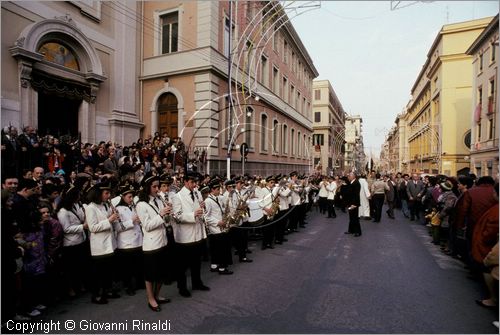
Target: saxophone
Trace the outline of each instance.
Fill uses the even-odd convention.
[[[228,194],[227,199],[225,205],[225,210],[223,214],[223,218],[222,219],[225,225],[221,228],[222,233],[223,232],[227,232],[231,229],[229,228],[236,226],[237,224],[236,216],[232,214],[231,213],[231,208],[230,203],[235,190],[233,190]]]
[[[279,212],[280,206],[280,201],[279,192],[272,200],[271,206],[270,208],[272,212],[271,214],[267,215],[268,220],[272,220],[277,213]],[[272,193],[271,191],[271,195],[272,197]]]

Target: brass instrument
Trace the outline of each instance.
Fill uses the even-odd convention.
[[[228,232],[233,225],[234,225],[235,219],[234,215],[231,214],[231,211],[230,202],[235,191],[233,190],[228,194],[226,202],[222,219],[223,223],[224,221],[224,226],[220,228],[222,232]]]
[[[180,221],[172,211],[170,214],[165,214],[163,217],[165,225],[170,225],[172,222],[173,221],[178,224]],[[173,207],[172,203],[170,203],[168,198],[168,194],[166,194],[165,197],[160,197],[164,207],[170,207],[172,210],[173,208]]]

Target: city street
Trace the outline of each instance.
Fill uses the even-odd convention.
[[[222,276],[208,271],[209,263],[203,263],[203,280],[212,288],[210,292],[194,291],[192,298],[183,298],[177,292],[175,284],[166,287],[162,292],[173,301],[163,306],[160,313],[151,312],[147,307],[144,290],[140,290],[135,297],[124,296],[103,306],[91,304],[88,295],[74,301],[61,303],[50,310],[43,321],[61,322],[60,333],[65,333],[63,323],[73,319],[76,323],[75,333],[155,333],[155,331],[132,329],[132,320],[142,320],[149,323],[168,320],[170,330],[157,331],[163,333],[498,333],[491,321],[498,320],[497,311],[490,311],[476,305],[474,300],[481,298],[481,288],[479,283],[468,278],[462,263],[441,253],[438,247],[431,243],[426,227],[403,218],[400,212],[396,210],[396,220],[389,220],[385,214],[381,223],[361,220],[363,234],[360,238],[344,234],[347,228],[347,215],[339,211],[336,219],[328,219],[317,212],[310,213],[307,228],[288,236],[288,242],[271,250],[260,251],[260,240],[251,244],[253,263],[238,264],[233,265],[234,276]],[[120,322],[127,325],[126,330],[115,331],[79,329],[91,323],[96,328],[107,322]]]

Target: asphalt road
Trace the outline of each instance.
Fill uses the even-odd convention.
[[[260,241],[251,242],[253,263],[235,263],[233,276],[222,276],[208,271],[209,263],[203,263],[203,280],[212,290],[208,292],[194,291],[192,298],[183,298],[177,292],[176,285],[165,286],[162,293],[173,300],[159,313],[154,313],[147,308],[144,289],[139,291],[135,297],[123,296],[103,306],[91,304],[88,294],[73,301],[62,302],[49,310],[40,322],[54,322],[49,333],[67,333],[72,319],[77,333],[499,333],[491,322],[498,319],[498,311],[487,310],[475,304],[473,300],[481,298],[481,283],[469,279],[462,263],[441,253],[438,247],[431,245],[426,226],[408,221],[396,210],[396,220],[390,220],[384,215],[381,223],[361,220],[363,235],[359,237],[343,234],[347,229],[347,215],[339,211],[337,219],[328,219],[316,212],[310,213],[307,227],[299,232],[287,236],[288,242],[271,250],[260,250]],[[163,322],[163,330],[154,331],[159,322]],[[108,331],[104,327],[119,326],[118,330]]]

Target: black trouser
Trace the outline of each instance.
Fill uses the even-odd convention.
[[[394,208],[395,202],[393,201],[387,201],[388,207],[387,213],[389,217],[394,218]]]
[[[203,244],[203,240],[191,243],[176,243],[176,249],[178,252],[179,261],[178,266],[177,283],[178,289],[187,289],[187,280],[186,273],[187,269],[190,269],[191,275],[192,286],[198,286],[203,285],[201,278],[201,260]]]
[[[292,231],[297,230],[298,226],[299,217],[298,216],[298,211],[299,206],[291,206],[288,213],[288,229]]]
[[[231,244],[230,237],[228,233],[220,233],[218,234],[211,234],[208,236],[209,242],[209,246],[211,261],[212,264],[217,264],[219,268],[226,268],[227,266],[232,264]]]
[[[270,220],[270,219],[266,218],[266,220],[262,229],[263,238],[262,242],[262,246],[268,246],[274,244],[275,230],[274,218]]]
[[[323,214],[327,212],[327,197],[319,197],[319,201],[320,213]]]
[[[348,210],[349,214],[349,221],[348,232],[352,233],[353,234],[360,234],[361,236],[361,230],[359,218],[359,207],[357,207],[351,210]]]
[[[98,297],[100,296],[104,298],[106,297],[107,292],[111,290],[114,271],[116,268],[115,257],[115,253],[101,256],[92,256],[92,266],[93,270],[92,281],[92,288],[91,288],[93,297]]]
[[[284,237],[287,224],[289,210],[280,210],[277,215],[275,219],[275,238],[276,242],[283,242]]]
[[[143,256],[142,247],[126,249],[117,249],[116,252],[119,268],[120,278],[123,282],[125,287],[129,290],[136,290],[138,286],[144,281],[143,268]]]
[[[336,214],[334,206],[334,200],[332,199],[328,199],[327,201],[328,217],[336,217]]]
[[[417,220],[419,217],[420,205],[420,201],[415,199],[413,200],[409,200],[409,203],[408,201],[410,211],[411,219],[414,219],[416,216]]]
[[[306,205],[307,204],[303,203],[299,205],[297,205],[298,209],[298,212],[296,212],[296,214],[298,213],[299,225],[302,226],[304,226],[305,221],[306,209]]]
[[[231,228],[229,233],[231,238],[232,243],[236,249],[239,260],[241,260],[246,257],[246,251],[248,248],[248,229],[245,228],[245,223],[243,223],[240,228]]]
[[[375,211],[374,212],[374,221],[379,222],[381,219],[381,215],[384,201],[385,197],[385,194],[374,194],[372,197]]]

